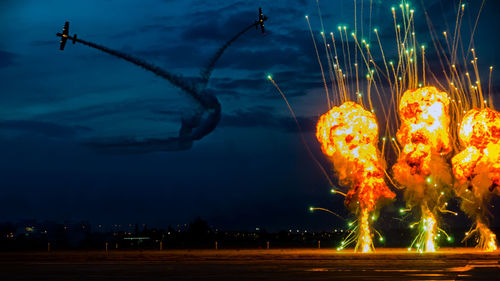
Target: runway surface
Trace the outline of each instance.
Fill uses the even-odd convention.
[[[500,280],[500,252],[484,253],[471,249],[456,248],[452,249],[442,249],[435,253],[420,254],[402,249],[380,249],[375,253],[361,254],[350,251],[338,252],[332,249],[318,249],[312,250],[292,249],[280,250],[276,249],[264,250],[177,250],[151,251],[111,251],[107,254],[103,251],[54,251],[49,253],[35,252],[9,253],[0,253],[0,280]]]

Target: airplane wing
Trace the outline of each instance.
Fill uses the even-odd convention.
[[[267,20],[267,17],[263,15],[262,9],[259,6],[259,19],[256,26],[257,27],[258,27],[257,25],[260,25],[262,33],[263,34],[265,34],[264,22]]]
[[[61,51],[64,50],[65,45],[67,40],[67,37],[61,37],[60,44],[60,49]]]
[[[69,23],[70,22],[66,21],[63,29],[63,35],[68,35],[69,33]]]
[[[61,51],[64,50],[65,45],[67,41],[69,32],[69,23],[70,22],[66,21],[64,26],[63,29],[62,34],[58,33],[57,35],[61,37],[60,44],[60,49]]]

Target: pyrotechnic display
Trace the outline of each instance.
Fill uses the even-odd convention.
[[[0,280],[134,280],[497,280],[500,266],[500,77],[497,70],[500,65],[500,0],[308,0],[294,1],[112,0],[32,1],[0,0],[0,14],[5,23],[0,29],[0,269]]]
[[[317,126],[316,136],[321,144],[322,150],[331,160],[341,184],[350,187],[344,203],[357,217],[358,224],[353,230],[352,238],[348,237],[342,247],[346,247],[353,242],[357,243],[354,249],[358,249],[362,252],[371,252],[373,249],[371,220],[381,203],[395,197],[394,193],[390,191],[384,180],[385,161],[381,159],[378,147],[378,126],[374,114],[366,110],[360,105],[353,102],[345,102],[340,107],[335,107],[320,117]]]
[[[491,89],[492,66],[490,70],[488,99],[482,92],[476,53],[473,47],[470,51],[476,82],[469,73],[466,64],[461,64],[458,51],[465,5],[459,2],[453,37],[444,32],[445,43],[441,43],[428,17],[429,33],[446,79],[437,78],[434,62],[427,61],[425,45],[419,45],[415,27],[415,10],[405,0],[396,8],[391,8],[395,34],[392,40],[397,48],[397,61],[389,60],[383,48],[389,39],[381,39],[379,28],[372,29],[380,52],[377,57],[368,40],[357,37],[364,24],[362,13],[359,21],[354,17],[354,29],[350,33],[345,26],[338,26],[338,33],[330,32],[330,39],[325,35],[319,2],[316,2],[322,30],[318,45],[308,15],[306,18],[321,71],[328,109],[318,120],[316,134],[322,151],[330,161],[339,184],[349,188],[347,193],[332,185],[333,194],[345,195],[345,205],[357,218],[348,225],[354,226],[337,250],[342,250],[355,241],[354,251],[369,252],[374,250],[372,239],[377,234],[383,242],[383,236],[372,227],[372,214],[377,213],[383,203],[396,197],[391,189],[402,190],[406,207],[399,210],[411,229],[417,231],[407,251],[435,252],[443,242],[452,242],[453,238],[445,231],[447,218],[458,215],[457,210],[448,209],[449,200],[461,200],[462,209],[474,222],[475,227],[466,233],[465,239],[475,235],[478,248],[491,251],[496,249],[496,236],[489,228],[488,210],[492,195],[499,193],[499,114],[494,110]],[[320,54],[320,45],[324,45],[327,67],[325,67]],[[289,103],[275,81],[271,79],[291,110]],[[339,216],[328,209],[311,207],[311,210],[323,210]],[[484,109],[466,111],[478,105]],[[366,83],[362,83],[363,72],[366,73]],[[391,165],[390,170],[386,166],[386,159]],[[383,127],[378,125],[381,119]],[[490,108],[484,108],[489,103]]]
[[[464,148],[461,152],[454,156],[452,160],[454,174],[457,181],[456,186],[456,194],[462,199],[461,206],[462,210],[473,220],[474,226],[471,230],[466,233],[464,240],[474,236],[478,247],[488,251],[492,251],[497,249],[497,241],[496,236],[489,228],[489,203],[493,195],[500,195],[500,113],[490,108],[484,108],[482,109],[473,109],[467,112],[460,125],[459,134],[460,143]]]
[[[450,101],[447,94],[438,90],[434,87],[424,87],[413,90],[409,90],[404,93],[399,103],[399,115],[401,122],[397,135],[397,140],[402,146],[397,163],[393,166],[394,178],[405,190],[405,199],[409,210],[416,209],[420,214],[421,220],[417,225],[421,230],[410,247],[416,246],[419,251],[435,252],[435,240],[439,231],[446,233],[439,228],[440,213],[446,211],[446,198],[450,196],[450,189],[452,182],[450,166],[446,163],[445,156],[451,151],[449,107]]]

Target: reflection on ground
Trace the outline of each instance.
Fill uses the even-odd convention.
[[[103,251],[75,251],[43,253],[0,253],[0,280],[110,280],[227,280],[402,280],[497,280],[500,275],[500,267],[499,263],[500,251],[485,253],[473,249],[456,248],[454,249],[443,249],[435,253],[423,254],[412,253],[404,249],[387,249],[368,254],[358,254],[351,251],[338,252],[332,249],[310,250],[298,249],[244,250],[175,250],[153,251],[111,251],[107,254]]]

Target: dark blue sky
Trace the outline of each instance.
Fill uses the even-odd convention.
[[[329,207],[346,216],[341,197],[330,196],[328,184],[307,153],[284,103],[266,78],[270,72],[288,96],[306,131],[306,138],[327,170],[332,169],[322,156],[311,129],[316,117],[326,111],[320,73],[304,15],[309,13],[315,34],[321,31],[315,1],[203,1],[199,0],[102,1],[0,1],[0,220],[10,220],[28,218],[63,220],[89,219],[94,223],[146,223],[158,226],[188,222],[199,215],[215,226],[227,229],[263,227],[273,230],[284,228],[323,229],[343,223],[331,216],[306,212],[310,205]],[[269,17],[266,37],[251,29],[229,48],[217,64],[208,89],[217,96],[222,106],[222,120],[217,128],[187,151],[140,154],[109,154],[95,151],[81,144],[86,140],[121,137],[148,138],[169,138],[177,135],[182,114],[191,111],[195,104],[166,81],[129,63],[85,46],[68,43],[64,52],[59,51],[57,36],[66,20],[70,21],[70,34],[77,33],[79,37],[132,55],[189,78],[195,78],[211,56],[226,40],[255,20],[259,5]],[[500,44],[498,36],[492,36],[493,26],[498,25],[498,4],[487,0],[476,35],[476,48],[480,57],[480,66],[500,65],[500,57],[493,46]],[[321,1],[326,32],[335,31],[339,24],[353,26],[353,1]],[[390,7],[392,1],[374,1],[373,26],[382,31],[388,46],[393,43]],[[434,24],[443,30],[454,21],[453,1],[425,1]],[[416,7],[417,27],[422,40],[429,40],[421,9]],[[398,209],[401,203],[395,203],[388,211]],[[476,11],[479,6],[475,2],[470,8]],[[390,214],[383,223],[391,224]]]

